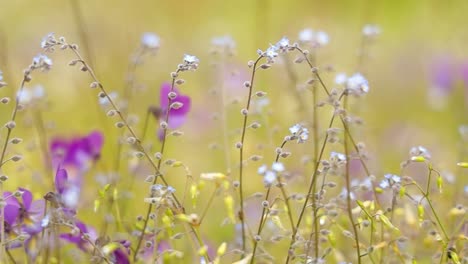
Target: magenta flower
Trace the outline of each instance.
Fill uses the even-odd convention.
[[[445,56],[437,58],[432,62],[430,75],[432,87],[433,89],[437,89],[441,94],[448,94],[453,90],[456,79],[456,73],[453,61],[449,56]]]
[[[191,104],[191,100],[189,96],[182,95],[175,86],[173,92],[175,92],[177,96],[176,98],[172,100],[172,103],[178,102],[184,104],[178,109],[170,109],[168,94],[169,94],[171,90],[171,86],[169,83],[165,83],[161,86],[160,95],[160,105],[164,118],[166,114],[169,109],[169,117],[168,124],[170,129],[175,129],[181,126],[186,120],[186,116],[190,110]]]
[[[84,173],[88,171],[92,164],[98,160],[103,146],[104,140],[103,134],[98,131],[93,131],[86,136],[69,139],[57,138],[53,139],[50,144],[50,150],[54,169],[65,168],[68,173],[68,178],[67,178],[71,185],[81,188],[82,181]]]
[[[93,252],[95,249],[90,245],[88,241],[82,239],[83,235],[87,234],[90,240],[95,243],[97,242],[98,236],[94,228],[90,227],[86,225],[80,221],[76,221],[75,225],[78,228],[79,232],[73,233],[61,234],[60,237],[62,239],[76,245],[79,249],[85,252]],[[113,241],[119,243],[119,247],[112,252],[109,257],[112,262],[118,264],[129,264],[130,262],[129,258],[130,250],[130,242],[127,240],[120,240],[116,241]]]
[[[71,140],[59,138],[53,139],[50,145],[50,149],[52,156],[54,168],[56,168],[60,165],[66,167],[72,166],[80,170],[86,170],[89,166],[91,162],[99,159],[104,140],[102,133],[98,131],[94,131],[84,137],[79,137],[71,139]]]
[[[163,83],[161,86],[160,95],[160,111],[153,111],[153,113],[157,119],[165,120],[167,114],[168,116],[168,129],[176,129],[183,125],[186,121],[187,115],[190,110],[191,106],[191,100],[189,96],[183,95],[180,93],[176,87],[174,87],[173,91],[176,95],[175,99],[171,100],[171,103],[180,103],[181,105],[178,109],[170,108],[169,98],[168,96],[171,91],[171,84],[167,83]],[[163,131],[159,129],[158,135],[160,140],[164,139],[163,138]]]
[[[75,215],[76,213],[75,209],[77,208],[79,200],[80,191],[80,187],[75,184],[69,180],[67,170],[60,168],[57,171],[55,178],[55,182],[56,194],[53,196],[56,198],[54,202],[57,203],[57,206],[61,207],[64,212],[69,215]]]
[[[5,216],[5,220],[7,227],[7,231],[12,231],[18,234],[22,232],[28,233],[29,235],[33,235],[38,233],[42,230],[41,223],[42,216],[44,212],[45,202],[44,200],[39,200],[33,201],[32,193],[28,190],[23,188],[19,188],[19,191],[22,192],[21,201],[16,197],[9,192],[4,192],[4,199],[6,199],[6,204],[4,210]],[[6,197],[10,197],[7,200]]]

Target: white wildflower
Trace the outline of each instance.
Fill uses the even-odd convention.
[[[184,62],[188,64],[195,64],[199,62],[199,59],[195,56],[187,54],[185,54],[184,57]]]
[[[34,57],[31,65],[31,69],[41,69],[44,71],[46,71],[50,69],[53,63],[52,64],[52,60],[45,55],[41,54],[38,55]]]
[[[212,45],[218,48],[222,48],[226,49],[231,50],[235,49],[236,45],[236,44],[232,37],[228,35],[225,36],[215,37],[212,39]]]
[[[368,93],[369,89],[368,81],[365,79],[363,75],[359,73],[355,73],[355,74],[348,78],[346,84],[346,88],[350,91],[358,95],[364,93]]]
[[[329,42],[329,37],[327,33],[322,31],[318,31],[316,35],[316,43],[320,46],[324,46],[328,44]]]
[[[367,37],[373,37],[379,35],[381,32],[381,30],[379,26],[371,24],[367,24],[363,27],[362,32],[362,34]]]
[[[289,41],[289,39],[285,37],[283,37],[280,41],[279,40],[275,46],[280,50],[284,51],[290,46]]]
[[[144,48],[153,49],[158,49],[160,46],[160,37],[154,33],[148,32],[145,33],[144,32],[141,38],[141,44]]]
[[[280,162],[274,162],[272,165],[272,170],[276,172],[283,172],[285,169],[284,164]]]
[[[306,28],[299,32],[299,41],[303,43],[309,43],[313,41],[315,35],[312,29]]]
[[[410,150],[410,156],[414,157],[417,156],[421,156],[427,159],[431,159],[431,155],[430,153],[425,147],[421,146],[415,146],[417,147],[412,147]]]
[[[342,85],[346,83],[347,79],[347,75],[344,73],[338,73],[335,77],[335,83],[339,85]]]
[[[275,181],[277,177],[276,173],[272,171],[267,171],[264,176],[264,178],[263,180],[266,187],[267,185],[267,187],[272,185]]]

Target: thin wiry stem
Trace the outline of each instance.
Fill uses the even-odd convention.
[[[359,240],[358,230],[353,217],[351,203],[351,187],[349,159],[349,154],[348,137],[344,136],[344,149],[345,155],[347,160],[345,166],[345,177],[347,193],[346,197],[347,205],[347,209],[348,215],[351,225],[353,229],[356,246],[356,252],[359,264],[361,263],[360,245]],[[343,106],[346,111],[347,108],[347,102],[348,97],[346,95],[344,99],[344,104]],[[345,122],[342,123],[345,124]]]
[[[246,246],[245,221],[244,210],[243,183],[243,160],[244,148],[245,136],[247,127],[248,113],[250,107],[254,84],[255,74],[257,70],[257,65],[264,56],[259,56],[254,63],[252,67],[252,73],[249,88],[249,92],[247,100],[246,108],[247,112],[244,116],[242,129],[241,136],[239,152],[239,185],[240,207],[239,211],[238,216],[241,222],[242,242],[242,251],[241,258],[244,258],[245,254]]]

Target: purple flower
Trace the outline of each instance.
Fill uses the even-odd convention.
[[[445,57],[436,58],[433,62],[431,66],[431,71],[430,75],[432,85],[434,89],[438,89],[447,93],[449,93],[453,88],[455,80],[455,75],[454,66],[452,61],[450,57],[444,56]]]
[[[41,221],[44,210],[45,204],[44,200],[39,200],[33,201],[32,193],[28,190],[23,188],[19,188],[19,191],[22,192],[21,201],[16,197],[9,192],[4,192],[4,199],[6,199],[6,204],[4,209],[5,217],[5,222],[7,226],[7,231],[13,231],[16,233],[25,232],[31,235],[39,233],[42,229],[41,225]],[[6,197],[10,197],[7,200]]]
[[[171,86],[169,83],[165,83],[161,86],[160,95],[160,106],[162,110],[164,117],[169,109],[169,117],[168,124],[170,129],[175,129],[181,126],[186,120],[186,116],[190,110],[191,104],[191,100],[189,96],[182,95],[175,86],[173,91],[177,95],[175,99],[172,100],[172,104],[176,102],[183,104],[180,108],[176,109],[170,109],[168,94],[169,94],[171,90]]]
[[[171,99],[171,104],[178,103],[180,104],[178,108],[170,108],[169,94],[171,91],[171,84],[167,83],[163,83],[161,86],[160,95],[160,111],[153,111],[154,116],[159,119],[164,120],[168,113],[168,129],[177,129],[185,123],[187,114],[190,110],[191,106],[191,100],[189,96],[183,95],[180,93],[176,87],[174,87],[173,92],[177,95],[172,101]],[[160,140],[164,139],[163,138],[163,130],[159,130],[158,135]]]
[[[57,202],[57,206],[61,206],[65,213],[69,215],[74,215],[76,214],[75,210],[77,207],[79,200],[80,191],[80,187],[75,184],[69,180],[67,170],[60,168],[58,168],[55,178],[56,195],[53,197],[58,198],[53,202]]]
[[[428,97],[429,103],[433,108],[438,109],[442,109],[446,104],[447,97],[453,90],[455,85],[456,79],[456,71],[453,59],[449,56],[443,56],[434,59],[430,66],[430,84]]]
[[[60,235],[60,238],[70,243],[74,244],[81,250],[85,252],[93,252],[94,249],[87,240],[82,239],[83,235],[87,234],[91,242],[96,243],[98,239],[98,236],[94,228],[90,227],[86,225],[80,221],[76,221],[75,225],[78,230],[78,232],[63,234]],[[117,248],[113,249],[109,255],[110,260],[114,263],[121,264],[129,264],[130,262],[129,258],[130,250],[130,242],[127,240],[112,241],[116,242],[120,245]],[[99,246],[106,246],[104,245],[96,245]]]
[[[79,137],[71,139],[71,140],[59,138],[53,139],[50,145],[50,150],[52,154],[54,169],[60,165],[66,167],[72,166],[80,170],[85,170],[89,168],[90,162],[95,161],[99,159],[104,140],[102,133],[98,131],[94,131],[84,137]]]

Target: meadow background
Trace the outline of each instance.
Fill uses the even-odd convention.
[[[142,87],[134,96],[132,113],[140,118],[134,129],[141,133],[148,106],[158,105],[160,84],[171,80],[170,74],[182,60],[184,53],[195,55],[201,60],[198,71],[183,74],[186,83],[179,89],[192,98],[192,106],[187,123],[181,128],[185,136],[170,139],[166,156],[182,161],[195,177],[205,172],[226,172],[225,152],[229,153],[233,165],[239,163],[234,145],[238,141],[242,118],[239,112],[245,103],[247,92],[242,83],[250,78],[247,61],[257,58],[256,49],[264,50],[284,36],[295,42],[301,29],[308,28],[328,32],[330,43],[317,52],[318,69],[333,68],[322,73],[323,80],[333,86],[336,73],[345,72],[351,74],[358,69],[358,53],[362,39],[361,30],[365,24],[378,24],[382,31],[370,46],[361,70],[369,81],[370,93],[352,104],[353,113],[363,118],[365,124],[356,131],[356,138],[365,143],[370,155],[369,168],[380,181],[385,173],[399,174],[401,162],[407,159],[409,148],[421,145],[431,152],[434,166],[444,174],[444,194],[437,196],[437,207],[450,208],[467,202],[468,170],[457,167],[455,163],[468,160],[467,142],[461,139],[459,127],[468,124],[468,72],[462,73],[463,65],[468,65],[466,16],[468,9],[468,1],[365,1],[353,0],[331,1],[284,1],[262,0],[213,1],[203,0],[192,1],[26,0],[0,0],[0,69],[9,87],[0,89],[0,96],[14,97],[24,69],[41,49],[40,40],[50,32],[66,37],[69,42],[77,43],[108,91],[123,92],[130,57],[139,46],[142,33],[153,32],[161,37],[161,46],[155,56],[147,56],[136,72],[137,83]],[[10,177],[4,185],[5,190],[14,190],[20,186],[29,188],[36,197],[42,197],[50,188],[54,174],[47,170],[40,148],[40,138],[69,137],[86,134],[93,130],[102,131],[106,137],[101,158],[85,176],[83,207],[77,215],[96,227],[102,226],[105,209],[97,213],[92,210],[92,205],[104,177],[113,172],[118,139],[122,133],[114,125],[116,119],[108,118],[98,102],[96,90],[89,89],[90,76],[66,65],[73,58],[69,52],[56,52],[50,56],[55,63],[48,73],[35,73],[29,87],[41,83],[47,93],[47,106],[40,111],[46,130],[37,132],[35,110],[21,110],[13,135],[24,139],[23,144],[10,148],[9,152],[23,155],[22,162],[4,165],[2,172]],[[275,147],[279,145],[291,126],[304,121],[283,64],[279,61],[271,70],[259,73],[256,89],[267,92],[270,102],[261,118],[255,116],[251,121],[260,119],[268,123],[254,132],[248,132],[247,156],[261,154],[265,160],[246,166],[246,196],[263,190],[262,178],[255,173],[262,163],[272,164]],[[211,64],[217,59],[210,54],[212,37],[230,35],[236,43],[236,54],[227,60],[227,67],[236,72],[236,76],[222,76],[229,99],[238,99],[240,103],[227,105],[229,136],[229,149],[223,150],[221,123],[213,115],[219,111],[219,102],[212,93],[219,85],[219,74]],[[128,169],[137,161],[124,154],[132,150],[126,146],[121,159],[122,167],[118,172],[123,182],[117,189],[130,194],[119,201],[123,208],[131,205],[122,220],[130,226],[136,216],[145,214],[147,205],[143,201],[149,187],[144,181],[148,169],[134,172]],[[201,227],[201,232],[216,248],[221,242],[234,240],[233,225],[220,226],[226,215],[222,201],[215,201],[209,211],[206,225]],[[291,146],[294,157],[284,162],[292,173],[291,189],[298,190],[302,182],[307,182],[307,170],[301,166],[300,157],[310,151],[310,145]],[[437,65],[449,65],[453,82],[434,96],[434,81]],[[185,174],[181,168],[169,169],[167,178],[181,196],[184,192]],[[158,147],[157,122],[149,121],[146,143]],[[212,191],[208,185],[201,193],[195,211],[201,211]],[[1,105],[0,124],[8,121],[14,104]],[[301,80],[307,81],[309,70],[294,66]],[[130,177],[134,178],[133,190],[125,190]],[[285,252],[276,251],[273,255],[281,260]],[[111,224],[109,233],[123,231]],[[329,113],[325,110],[323,123],[325,127]],[[190,254],[179,263],[187,263]],[[238,176],[234,165],[232,177]],[[431,252],[429,247],[420,252]]]

